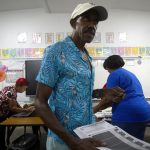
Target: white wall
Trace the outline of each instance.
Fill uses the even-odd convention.
[[[20,11],[4,12],[0,13],[0,19],[1,17],[0,26],[0,48],[18,48],[47,47],[43,40],[41,44],[32,44],[32,33],[37,32],[42,33],[44,38],[44,33],[49,32],[68,32],[72,31],[69,22],[70,14],[52,14],[46,13],[41,9],[37,9],[33,10],[24,10]],[[122,10],[110,10],[109,13],[109,17],[107,21],[101,22],[99,24],[98,31],[101,32],[101,44],[103,47],[108,46],[116,47],[123,46],[150,46],[150,12],[145,12]],[[98,87],[98,82],[100,88],[105,82],[108,74],[102,67],[102,63],[100,62],[96,67],[96,74],[95,87]],[[28,36],[28,42],[23,44],[18,44],[16,39],[19,32],[27,32]],[[115,43],[111,44],[107,44],[105,41],[105,32],[114,32],[115,36]],[[120,43],[118,39],[118,32],[127,32],[128,38],[128,42]],[[144,91],[149,89],[150,87],[148,83],[149,82],[147,74],[150,74],[150,72],[146,72],[146,80],[139,76],[140,80],[141,80],[144,87]],[[150,63],[150,61],[146,61],[146,65],[137,66],[141,68],[136,71],[137,67],[133,67],[136,74],[138,74],[140,69],[145,71],[150,70],[148,67]],[[150,97],[147,90],[146,95]]]
[[[43,40],[44,38],[44,33],[47,32],[65,32],[72,31],[71,26],[70,28],[69,20],[70,14],[52,14],[46,13],[41,9],[37,9],[33,10],[28,10],[4,12],[0,13],[1,22],[0,23],[0,48],[5,48],[38,47],[44,47],[46,46],[44,42],[44,39],[42,44],[32,44],[31,36],[33,32],[39,32],[43,33]],[[98,32],[99,30],[102,34],[102,46],[150,46],[150,18],[150,12],[127,11],[121,10],[111,10],[110,12],[109,10],[109,15],[108,20],[99,23]],[[18,44],[16,40],[18,32],[27,32],[28,34],[28,42],[25,44]],[[115,43],[111,44],[106,44],[105,41],[105,32],[114,32],[115,36]],[[118,32],[127,32],[128,38],[128,42],[124,43],[119,43],[118,38]]]

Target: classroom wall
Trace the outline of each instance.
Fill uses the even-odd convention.
[[[0,48],[25,47],[45,47],[44,39],[42,43],[43,44],[32,44],[31,39],[31,34],[35,32],[39,32],[43,33],[43,40],[44,38],[44,33],[47,32],[65,32],[72,31],[72,27],[71,29],[69,22],[70,14],[54,14],[46,13],[41,9],[36,9],[32,10],[27,10],[7,12],[1,12],[0,15],[1,20],[0,27]],[[101,32],[101,44],[104,46],[150,46],[150,27],[149,29],[150,23],[150,12],[135,11],[121,10],[110,10],[108,20],[99,23],[98,29],[97,31]],[[23,44],[18,44],[16,40],[18,32],[27,32],[28,34],[28,39],[27,43]],[[105,39],[105,33],[107,32],[114,32],[115,36],[115,43],[110,44],[106,44]],[[127,32],[128,37],[127,38],[128,42],[122,43],[119,42],[118,37],[118,32]]]
[[[45,33],[50,32],[71,32],[72,30],[69,23],[70,14],[54,14],[46,13],[41,9],[35,9],[33,10],[23,10],[19,11],[1,12],[0,15],[1,20],[0,27],[0,48],[39,48],[48,46],[44,43],[45,38]],[[128,47],[133,46],[131,47],[138,46],[150,46],[150,12],[135,11],[123,10],[109,10],[109,15],[108,20],[99,23],[98,30],[96,31],[101,32],[101,41],[100,45],[104,47],[110,47],[121,46]],[[134,70],[136,74],[140,74],[139,70],[144,70],[144,74],[146,74],[146,78],[139,77],[142,82],[144,86],[144,91],[146,91],[146,96],[150,98],[150,95],[147,89],[149,89],[148,80],[148,75],[150,74],[148,66],[150,64],[150,60],[146,59],[142,65],[135,67],[136,63],[131,68],[130,64],[127,68]],[[95,88],[102,87],[106,80],[108,74],[102,67],[102,60],[94,62],[96,72],[95,81]],[[32,44],[32,33],[38,33],[42,33],[42,44]],[[26,43],[17,43],[17,35],[21,32],[27,32],[28,38]],[[114,32],[115,38],[115,42],[110,44],[106,43],[105,38],[105,32]],[[127,32],[127,42],[119,42],[118,35],[119,32]],[[0,83],[1,89],[5,84]],[[12,60],[17,62],[19,60]]]

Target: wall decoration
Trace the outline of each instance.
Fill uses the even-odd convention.
[[[67,31],[66,36],[71,36],[72,32],[68,32]]]
[[[146,56],[146,48],[144,47],[139,47],[139,55],[142,56]]]
[[[146,56],[150,56],[150,47],[145,47],[146,52]]]
[[[132,56],[138,56],[139,55],[139,51],[138,47],[133,47],[131,48],[132,54]]]
[[[54,33],[45,33],[45,43],[48,44],[53,44],[54,42]]]
[[[112,51],[111,51],[110,47],[104,47],[103,50],[103,55],[104,57],[108,57],[108,56],[112,55]]]
[[[8,70],[6,76],[6,83],[15,83],[18,78],[23,77],[24,77],[23,70]]]
[[[87,50],[90,56],[96,56],[96,47],[87,47]]]
[[[142,57],[140,56],[138,56],[137,63],[139,65],[143,64],[142,63]]]
[[[0,59],[1,57],[1,53],[2,49],[0,49]]]
[[[125,47],[125,56],[132,56],[132,52],[131,49],[132,51],[131,47]]]
[[[42,33],[33,33],[32,36],[32,40],[34,44],[41,44],[42,42]]]
[[[96,32],[95,35],[94,39],[93,39],[92,43],[101,43],[101,33],[100,32]]]
[[[62,32],[58,32],[60,33],[56,33],[56,42],[60,41],[64,39],[64,33]]]
[[[96,48],[96,55],[97,57],[102,56],[103,56],[103,49],[101,48]]]
[[[16,48],[16,58],[24,58],[25,56],[25,49],[23,48]]]
[[[105,36],[106,38],[106,43],[114,43],[114,32],[106,32]]]
[[[135,66],[135,61],[131,59],[127,59],[126,61],[126,65],[129,66]]]
[[[1,49],[1,55],[3,59],[9,59],[10,57],[9,53],[9,49],[7,48],[3,48],[5,49]]]
[[[10,58],[16,58],[16,49],[14,48],[10,48],[9,51]]]
[[[27,41],[27,33],[25,32],[21,32],[23,33],[18,33],[17,38],[17,42],[20,43],[26,43]]]
[[[127,42],[127,33],[125,32],[119,32],[119,41],[122,42]]]

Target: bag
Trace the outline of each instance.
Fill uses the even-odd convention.
[[[36,144],[38,140],[36,136],[37,135],[35,135],[31,133],[26,133],[22,135],[16,139],[12,142],[12,146],[10,148],[14,150],[29,150],[33,148]]]
[[[10,111],[9,109],[9,105],[7,101],[2,101],[0,98],[0,118],[6,118],[8,115]]]

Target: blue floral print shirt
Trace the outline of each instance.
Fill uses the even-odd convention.
[[[45,84],[53,88],[53,92],[49,98],[49,106],[65,129],[72,134],[74,134],[73,129],[83,125],[91,124],[93,120],[92,99],[92,94],[94,82],[94,70],[92,66],[91,68],[83,56],[83,55],[73,42],[70,37],[66,37],[63,41],[58,42],[46,48],[44,53],[44,57],[42,61],[41,67],[37,77],[37,81],[41,83]],[[49,130],[48,136],[49,136],[62,143],[62,141],[53,132]],[[91,63],[92,60],[90,56],[89,56],[87,51],[85,50],[88,58]]]

